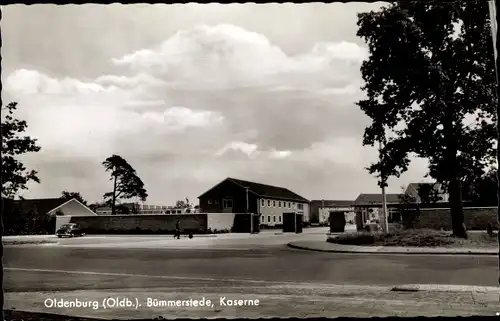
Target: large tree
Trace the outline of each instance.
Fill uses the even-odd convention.
[[[481,175],[494,156],[495,130],[496,83],[488,6],[487,1],[459,1],[451,2],[429,1],[411,1],[390,4],[378,11],[358,14],[358,35],[368,43],[370,58],[362,63],[361,71],[365,84],[364,88],[367,98],[358,102],[359,107],[372,119],[372,124],[365,129],[363,145],[372,145],[382,141],[383,160],[369,167],[370,174],[383,172],[385,176],[398,176],[409,167],[409,156],[415,155],[429,160],[429,175],[442,184],[449,193],[453,232],[455,236],[466,237],[463,214],[461,187],[462,181],[468,177]]]
[[[116,203],[117,199],[130,199],[136,197],[142,201],[146,200],[148,195],[144,186],[144,184],[137,174],[134,168],[123,158],[117,155],[113,155],[102,162],[107,172],[111,173],[111,179],[113,182],[113,191],[105,193],[104,197],[111,206],[112,214],[116,214]]]
[[[14,117],[15,110],[17,109],[17,102],[12,102],[7,105],[2,107],[1,133],[2,137],[2,164],[1,168],[2,190],[2,198],[13,198],[20,190],[27,189],[27,184],[30,180],[39,183],[40,181],[35,170],[28,170],[18,158],[16,157],[27,153],[40,151],[41,147],[37,145],[37,140],[23,134],[27,128],[27,122]]]
[[[82,204],[87,205],[87,203],[79,192],[73,192],[63,191],[61,194],[63,195],[59,198],[66,200],[75,199],[82,203]]]

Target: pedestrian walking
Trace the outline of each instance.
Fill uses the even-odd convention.
[[[174,233],[174,238],[177,237],[177,239],[180,239],[180,222],[181,221],[177,220],[176,224],[175,235]]]

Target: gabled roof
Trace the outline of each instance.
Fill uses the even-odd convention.
[[[248,188],[250,192],[260,197],[265,198],[273,198],[293,201],[304,202],[308,203],[309,201],[305,198],[285,188],[269,185],[252,182],[228,177],[224,180],[218,184],[216,186],[226,181],[229,181],[240,186],[244,188]],[[202,194],[198,198],[202,197],[212,189]]]
[[[10,200],[5,200],[5,206],[9,206],[13,209],[17,209],[24,208],[31,209],[35,208],[39,214],[46,214],[52,211],[68,201],[67,199],[55,198],[47,198],[45,199],[32,199]]]
[[[28,199],[12,200],[8,199],[4,200],[4,212],[12,211],[16,209],[35,209],[40,214],[47,214],[56,210],[67,203],[71,201],[76,201],[91,212],[91,210],[76,199],[72,198],[73,199],[49,198],[43,199]]]
[[[444,191],[441,184],[439,183],[410,183],[409,185],[408,183],[407,192],[409,188],[410,189],[413,189],[418,193],[420,187],[424,185],[432,185],[433,189],[439,193],[439,194],[443,194],[444,192]]]
[[[383,199],[382,194],[360,194],[356,200],[355,200],[353,205],[381,205],[383,201]],[[400,198],[403,194],[386,194],[386,200],[387,204],[399,204],[400,202]]]
[[[353,205],[354,201],[352,200],[311,200],[311,205],[321,206],[328,207],[350,207]]]

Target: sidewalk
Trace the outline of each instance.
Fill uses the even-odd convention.
[[[446,248],[442,247],[438,248],[422,247],[416,247],[376,246],[341,245],[324,241],[296,241],[288,243],[288,246],[292,248],[305,250],[338,253],[359,253],[382,254],[419,254],[442,255],[498,255],[499,249],[462,248]]]
[[[323,286],[280,285],[276,286],[258,287],[253,286],[208,288],[185,288],[121,289],[111,290],[5,293],[5,309],[23,311],[52,313],[83,317],[123,319],[138,318],[152,318],[161,316],[168,319],[177,318],[259,318],[263,316],[270,317],[340,317],[344,316],[357,317],[412,316],[465,316],[478,315],[493,316],[500,311],[498,299],[498,289],[480,292],[472,291],[452,291],[394,292],[389,287],[371,286],[351,286],[339,285]],[[68,302],[91,302],[91,307],[48,308],[44,303],[48,298]],[[127,300],[133,303],[131,307],[105,307],[106,298]],[[211,300],[211,304],[196,307],[176,304],[177,300],[204,300]],[[246,304],[236,301],[236,305],[227,304],[227,301],[247,300]]]

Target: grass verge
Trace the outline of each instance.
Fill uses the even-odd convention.
[[[346,233],[328,238],[327,242],[346,245],[375,246],[390,246],[413,247],[438,247],[461,248],[498,248],[497,231],[493,236],[489,236],[486,232],[478,231],[468,231],[468,239],[461,239],[452,236],[450,232],[427,229],[415,229],[413,230],[402,230],[389,233],[377,232],[364,232]]]

